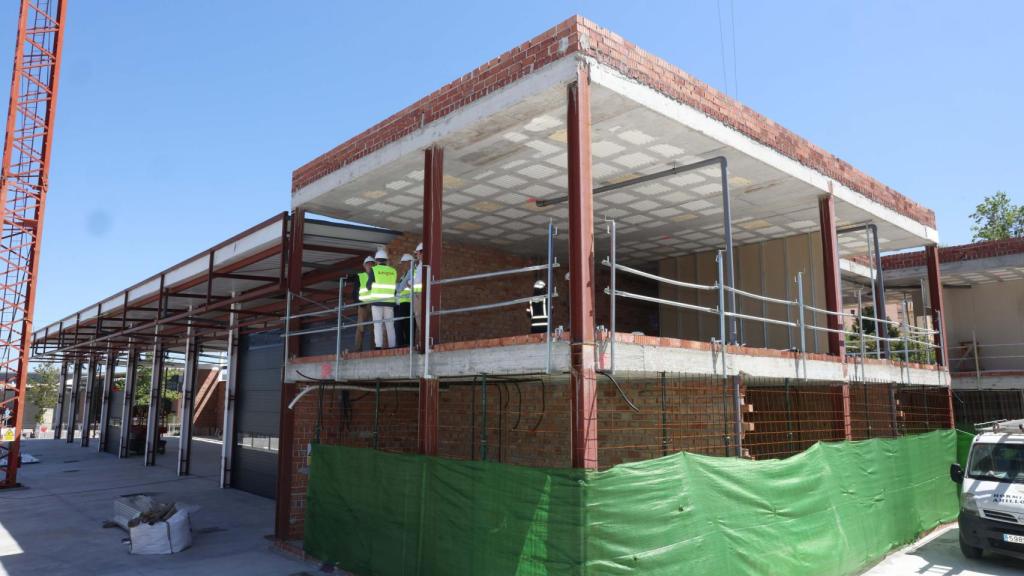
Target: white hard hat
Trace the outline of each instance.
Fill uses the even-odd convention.
[[[416,252],[421,252],[423,249],[423,243],[421,242],[419,243],[418,243],[415,249]]]
[[[415,259],[411,255],[406,253],[401,256],[400,262],[411,262]]]
[[[546,287],[546,283],[542,280],[537,280],[534,285],[535,290],[536,289],[543,289]]]
[[[368,256],[364,259],[363,263],[374,263],[375,261],[373,257],[369,256]]]
[[[378,249],[376,253],[374,258],[377,260],[387,260],[388,258],[387,252],[383,249]]]

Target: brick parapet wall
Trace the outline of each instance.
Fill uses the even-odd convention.
[[[968,244],[938,248],[940,264],[983,259],[1024,253],[1024,238],[1011,238],[1002,240],[977,242]],[[926,266],[926,255],[924,250],[895,254],[883,257],[883,270],[890,270],[921,267]]]
[[[560,59],[575,53],[582,54],[616,70],[629,78],[708,115],[743,134],[905,216],[930,227],[935,227],[934,212],[916,203],[838,158],[746,106],[611,32],[580,16],[573,16],[555,27],[490,61],[294,171],[292,181],[293,192],[451,113]]]

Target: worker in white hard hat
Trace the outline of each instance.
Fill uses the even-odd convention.
[[[363,272],[357,274],[356,278],[358,282],[356,291],[354,301],[361,304],[357,307],[357,316],[354,340],[354,351],[362,351],[364,343],[364,331],[366,323],[370,321],[371,315],[370,309],[365,299],[369,294],[370,290],[368,285],[370,273],[375,262],[373,256],[367,256],[363,262]]]
[[[412,267],[411,285],[412,293],[412,307],[415,323],[412,334],[416,334],[424,326],[421,319],[422,311],[422,304],[421,300],[423,287],[422,276],[422,261],[423,245],[421,241],[415,248],[414,253],[414,261]]]
[[[527,309],[531,318],[531,333],[546,333],[548,328],[549,316],[549,310],[547,296],[547,287],[544,280],[537,280],[534,284],[533,291],[534,298],[543,297],[543,299],[532,301]]]
[[[387,252],[383,249],[379,249],[374,256],[374,264],[369,270],[367,285],[369,291],[363,301],[370,303],[371,313],[374,323],[374,336],[375,348],[380,349],[394,347],[396,343],[394,320],[395,302],[397,282],[397,271],[389,265]]]
[[[411,281],[414,265],[414,257],[407,253],[401,256],[399,274],[401,278],[396,290],[396,297],[395,322],[397,346],[406,347],[410,344],[412,322],[410,317],[411,311],[412,290]]]

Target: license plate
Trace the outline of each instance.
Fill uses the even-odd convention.
[[[1007,534],[1003,534],[1003,540],[1006,542],[1018,544],[1024,544],[1024,536],[1020,535]]]

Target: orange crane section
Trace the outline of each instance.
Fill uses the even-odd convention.
[[[22,0],[21,4],[0,177],[0,378],[3,384],[0,402],[0,444],[6,445],[6,463],[1,468],[0,488],[16,487],[28,379],[33,310],[38,276],[39,249],[45,204],[65,18],[65,0]]]

